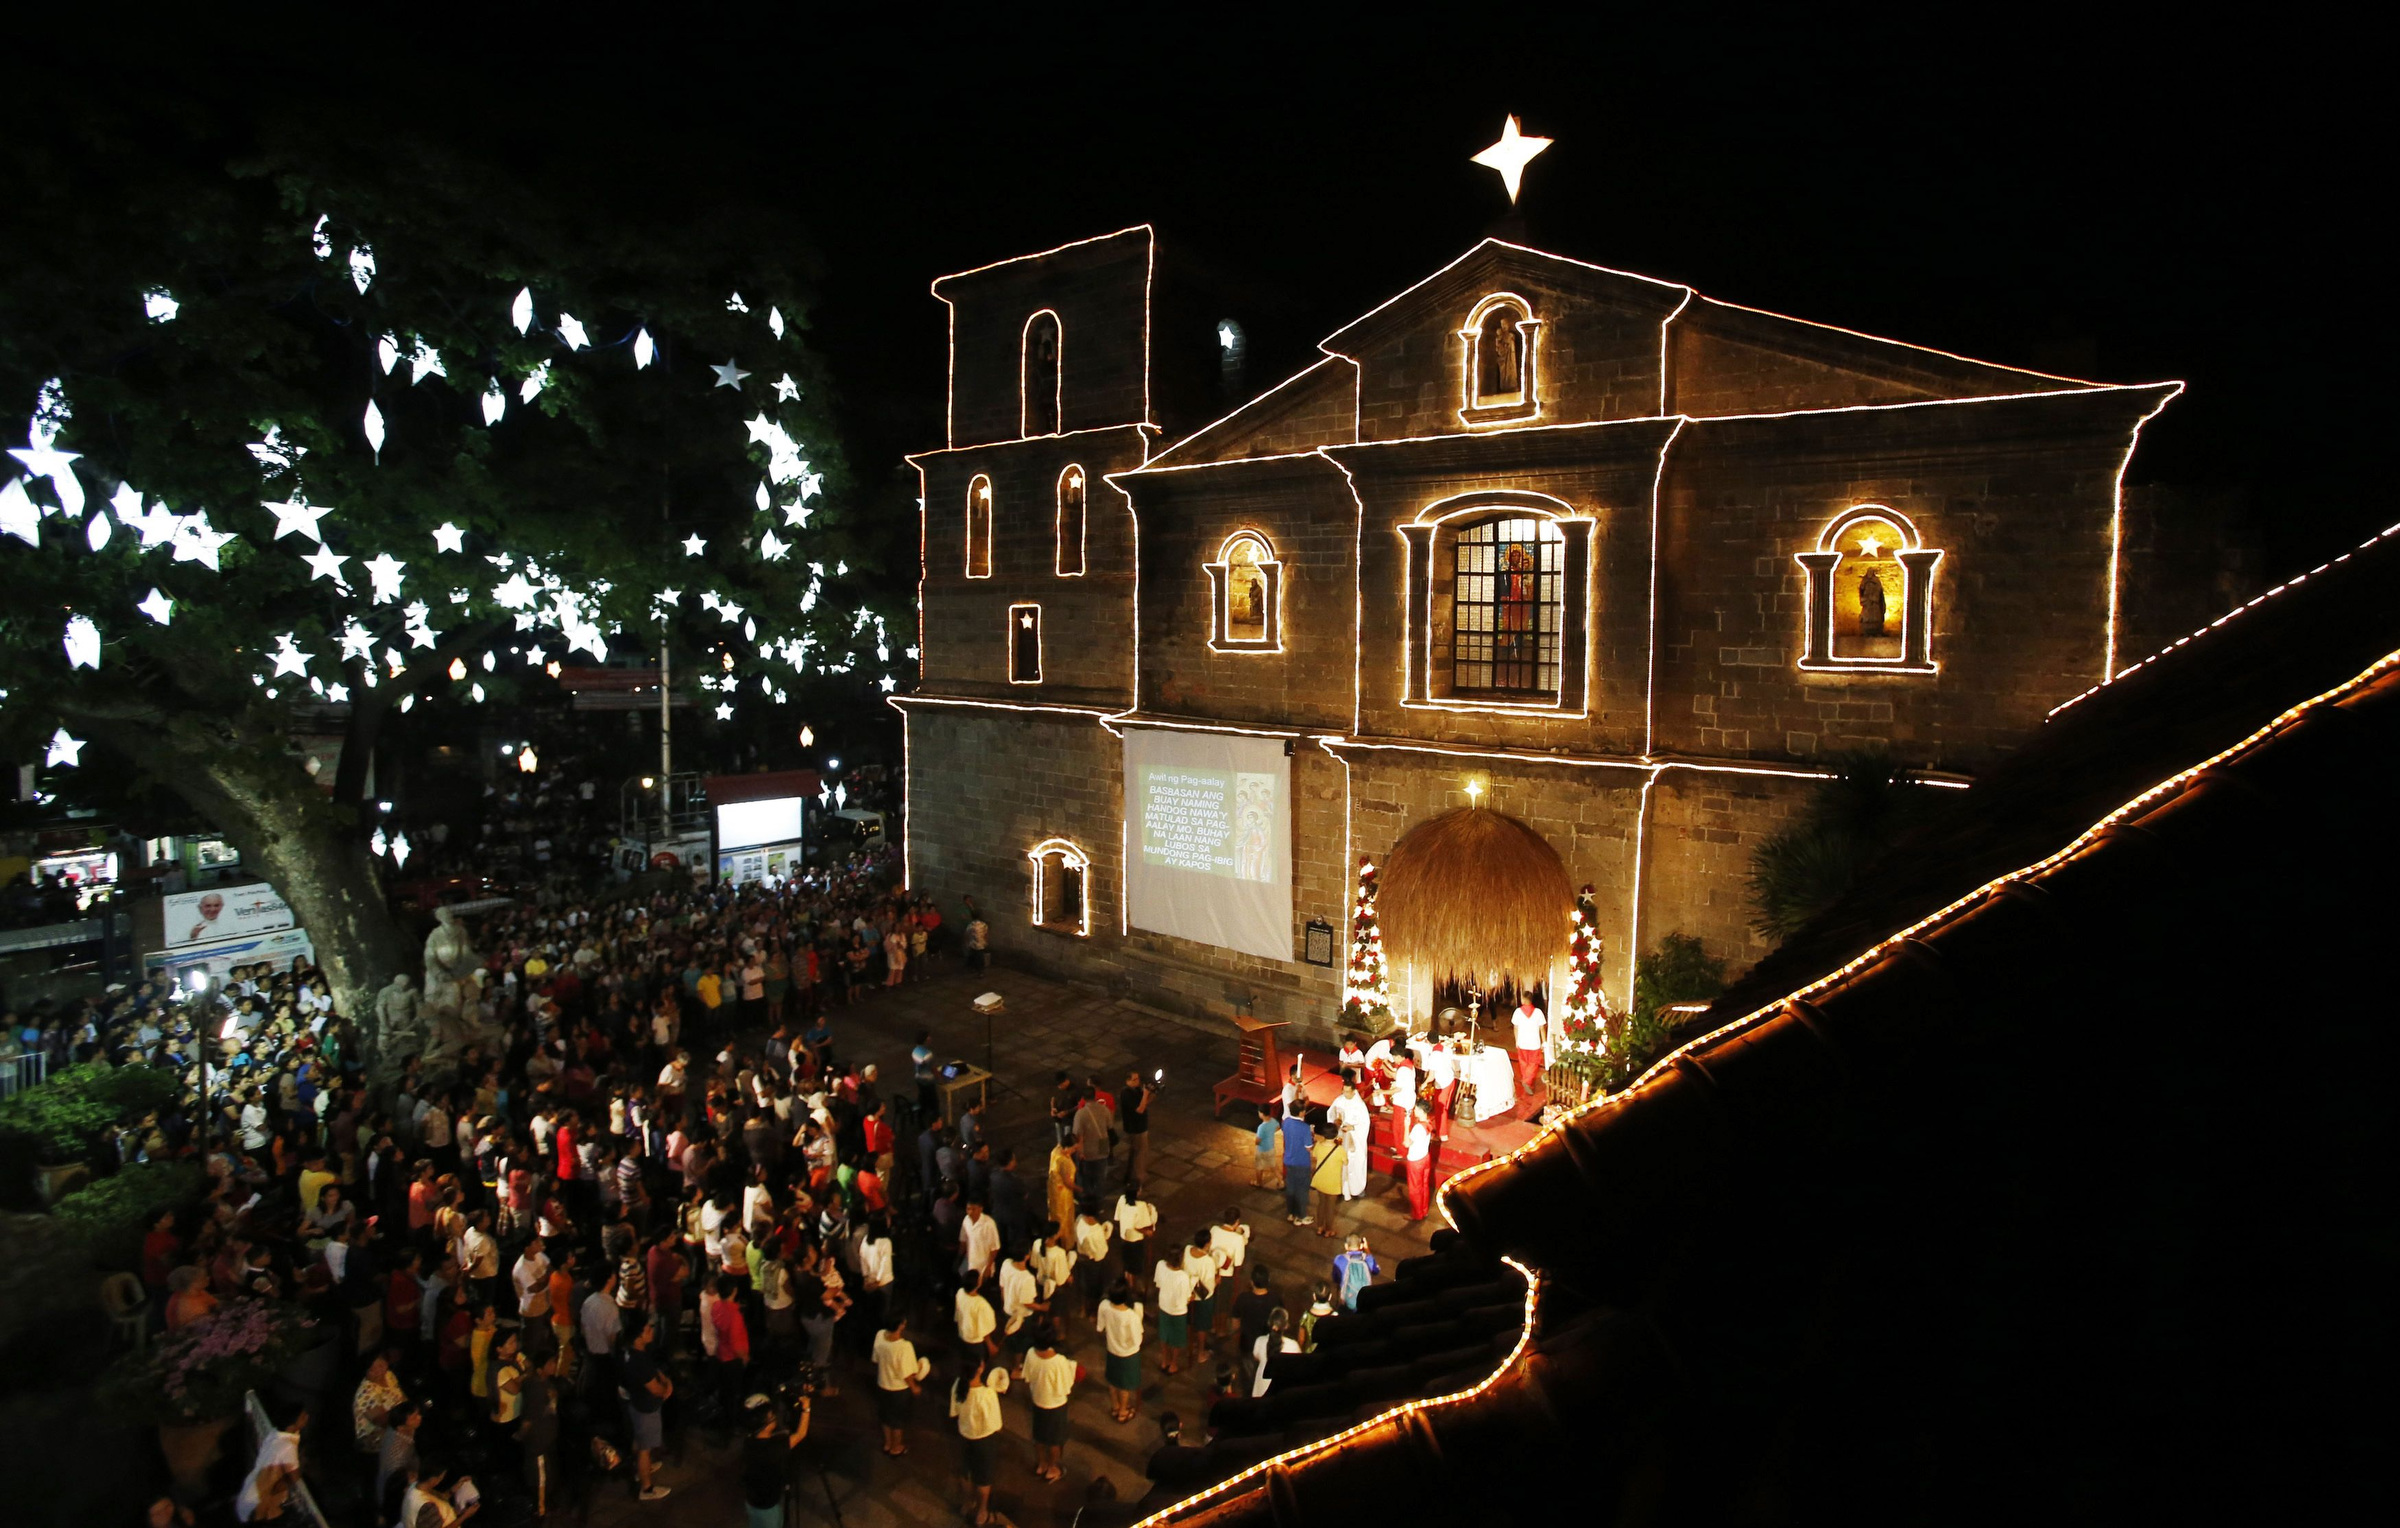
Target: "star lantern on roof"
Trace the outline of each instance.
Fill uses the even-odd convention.
[[[1472,162],[1494,170],[1501,176],[1512,206],[1518,201],[1523,173],[1529,162],[1547,149],[1553,139],[1524,135],[1521,131],[1518,117],[1512,114],[1506,119],[1500,138],[1473,158]]]

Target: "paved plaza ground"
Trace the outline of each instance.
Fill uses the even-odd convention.
[[[931,1029],[938,1054],[982,1063],[986,1022],[970,1008],[978,992],[998,991],[1007,1009],[991,1026],[996,1073],[987,1128],[996,1146],[1015,1146],[1031,1203],[1039,1205],[1050,1140],[1046,1100],[1056,1070],[1100,1075],[1113,1089],[1129,1067],[1167,1071],[1163,1094],[1153,1109],[1148,1195],[1159,1207],[1161,1237],[1184,1237],[1234,1204],[1254,1229],[1251,1256],[1273,1269],[1275,1288],[1296,1316],[1341,1244],[1287,1223],[1279,1194],[1252,1186],[1254,1110],[1237,1102],[1212,1119],[1210,1088],[1234,1069],[1236,1045],[1230,1017],[1221,1031],[1014,971],[995,969],[974,976],[950,965],[932,977],[833,1011],[837,1051],[845,1057],[878,1063],[888,1091],[907,1092],[908,1053],[919,1030]],[[947,1311],[915,1314],[912,1334],[935,1370],[918,1402],[906,1458],[883,1457],[873,1416],[873,1377],[862,1361],[837,1359],[842,1395],[820,1403],[811,1439],[799,1452],[794,1522],[864,1528],[959,1522],[966,1497],[957,1436],[943,1400],[954,1367]],[[1157,1368],[1155,1341],[1146,1352],[1141,1414],[1129,1424],[1112,1423],[1099,1373],[1103,1351],[1086,1318],[1068,1320],[1068,1352],[1090,1372],[1072,1401],[1064,1480],[1050,1485],[1032,1476],[1029,1404],[1013,1389],[1003,1401],[1008,1427],[993,1507],[1016,1525],[1068,1525],[1097,1490],[1131,1502],[1149,1490],[1142,1468],[1160,1442],[1159,1415],[1179,1413],[1189,1442],[1203,1442],[1213,1363],[1170,1378]],[[594,1524],[741,1524],[736,1450],[687,1425],[669,1439],[674,1456],[658,1477],[675,1491],[663,1504],[637,1505],[613,1482],[602,1485],[590,1505]],[[1396,1259],[1422,1253],[1436,1219],[1411,1227],[1397,1181],[1377,1173],[1342,1229],[1364,1231],[1387,1271]]]

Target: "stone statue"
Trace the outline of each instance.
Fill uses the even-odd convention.
[[[425,943],[425,991],[420,1011],[428,1032],[426,1059],[429,1066],[452,1055],[471,1043],[480,1026],[481,957],[473,948],[455,912],[446,907],[435,910],[436,927]]]
[[[402,1054],[415,1046],[420,1009],[419,999],[407,974],[399,973],[377,994],[373,1003],[380,1054],[389,1057]]]
[[[1859,585],[1859,635],[1866,638],[1879,638],[1886,635],[1887,595],[1881,579],[1875,570],[1869,569],[1861,574]]]

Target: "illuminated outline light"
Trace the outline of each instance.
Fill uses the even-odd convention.
[[[1283,640],[1282,562],[1275,558],[1272,541],[1265,532],[1246,525],[1225,538],[1214,561],[1201,566],[1210,583],[1210,613],[1211,629],[1207,644],[1209,651],[1228,654],[1280,654],[1285,650]],[[1235,641],[1224,635],[1231,622],[1231,552],[1245,540],[1255,545],[1261,554],[1252,563],[1264,572],[1268,592],[1267,635],[1256,641]]]
[[[992,552],[994,511],[992,482],[987,474],[978,474],[969,482],[967,494],[964,563],[964,576],[970,579],[989,579],[992,575]],[[977,532],[979,507],[981,512],[981,538],[982,571],[977,571]]]
[[[1814,553],[1792,553],[1803,572],[1803,641],[1796,667],[1807,672],[1842,672],[1926,675],[1939,673],[1940,665],[1932,656],[1934,578],[1945,555],[1942,549],[1925,547],[1913,520],[1881,503],[1858,503],[1832,519],[1821,533]],[[1816,575],[1806,558],[1834,553],[1839,536],[1853,525],[1870,519],[1891,527],[1901,538],[1894,555],[1903,570],[1901,658],[1843,658],[1834,650],[1832,577],[1839,569],[1839,558],[1826,569],[1827,605],[1821,614],[1815,608]],[[1926,580],[1923,619],[1924,664],[1907,663],[1915,580],[1921,576]],[[1933,560],[1920,572],[1896,555],[1901,551],[1920,553],[1930,551]],[[1816,661],[1807,657],[1822,620],[1825,658]]]
[[[2225,625],[2265,602],[2349,560],[2356,555],[2400,534],[2400,524],[2396,524],[2369,538],[2354,549],[2274,586],[2117,673],[2112,677],[2053,708],[2046,716],[2053,717],[2106,688],[2109,684],[2155,662],[2212,630]]]
[[[1055,932],[1062,927],[1043,918],[1046,863],[1049,856],[1056,855],[1064,868],[1076,870],[1083,876],[1082,894],[1079,899],[1079,925],[1075,931],[1077,937],[1088,937],[1090,932],[1091,862],[1088,854],[1070,840],[1052,836],[1028,851],[1028,858],[1033,862],[1032,921],[1035,927]]]
[[[1902,945],[1982,904],[1990,895],[2012,884],[2033,879],[2080,853],[2121,822],[2180,790],[2198,775],[2249,750],[2310,711],[2339,700],[2400,665],[2400,650],[2393,650],[2336,686],[2290,707],[2232,745],[2166,777],[2111,810],[2058,850],[1988,881],[1932,913],[1882,939],[1842,965],[1812,981],[1664,1054],[1628,1087],[1554,1119],[1523,1144],[1501,1156],[1465,1168],[1441,1185],[1436,1200],[1453,1229],[1457,1224],[1448,1207],[1448,1195],[1456,1185],[1515,1161],[1590,1112],[1622,1104],[1695,1052],[1774,1017],[1792,1003],[1805,1001],[1871,966]]]
[[[1660,444],[1650,492],[1648,619],[1646,650],[1644,755],[1655,751],[1655,712],[1657,692],[1658,628],[1660,619],[1659,586],[1661,497],[1667,456],[1689,419],[1677,415],[1673,428]],[[1662,324],[1662,401],[1665,395],[1663,362],[1665,353],[1665,330]]]
[[[1488,294],[1475,304],[1458,336],[1465,346],[1462,373],[1462,403],[1457,412],[1461,425],[1472,431],[1516,424],[1541,417],[1542,405],[1539,389],[1538,344],[1542,321],[1535,317],[1530,302],[1514,292],[1501,291]],[[1521,316],[1514,322],[1521,339],[1521,387],[1516,394],[1499,396],[1481,403],[1480,342],[1482,326],[1495,309],[1514,308]]]
[[[2107,683],[2115,678],[2120,604],[2122,519],[2124,482],[2143,427],[2182,391],[2183,384],[2177,383],[2174,391],[2164,397],[2134,425],[2115,475],[2112,494],[2107,620],[2102,682]]]
[[[1044,635],[1040,603],[1027,601],[1012,603],[1008,608],[1007,626],[1009,643],[1007,650],[1007,677],[1010,684],[1037,685],[1042,682]],[[1034,673],[1031,679],[1017,678],[1017,631],[1030,628],[1034,637]],[[1021,613],[1030,613],[1030,620],[1021,621]]]
[[[1417,634],[1404,631],[1400,704],[1403,708],[1468,714],[1525,715],[1573,719],[1587,718],[1595,633],[1592,612],[1598,519],[1550,495],[1526,491],[1497,490],[1449,497],[1421,508],[1408,525],[1437,527],[1436,534],[1427,538],[1427,566],[1424,571],[1428,618],[1423,636],[1425,665],[1429,683],[1437,671],[1433,654],[1432,594],[1440,526],[1469,516],[1517,509],[1546,521],[1559,536],[1562,551],[1561,580],[1565,578],[1565,535],[1557,528],[1569,523],[1589,523],[1595,530],[1586,541],[1585,606],[1581,614],[1584,631],[1584,689],[1569,709],[1562,663],[1558,696],[1549,702],[1410,700]],[[1394,532],[1407,548],[1405,529],[1395,525]],[[1354,584],[1363,584],[1363,570],[1354,567]],[[1363,588],[1358,598],[1363,620]],[[1561,615],[1566,615],[1562,590]]]
[[[1495,1386],[1524,1360],[1535,1337],[1541,1280],[1535,1271],[1515,1258],[1503,1255],[1501,1259],[1526,1279],[1524,1315],[1518,1341],[1492,1373],[1466,1389],[1450,1395],[1405,1401],[1329,1436],[1300,1445],[1249,1466],[1230,1477],[1140,1520],[1133,1528],[1162,1528],[1207,1502],[1222,1500],[1228,1493],[1282,1466],[1295,1464],[1334,1449],[1390,1420],[1474,1400]]]
[[[1041,259],[1073,249],[1138,232],[1145,235],[1145,272],[1142,337],[1143,418],[1137,424],[1154,429],[1150,383],[1156,242],[1153,226],[1145,222],[1023,255],[1009,257],[936,277],[929,285],[930,294],[945,304],[948,331],[945,408],[945,445],[955,449],[956,306],[941,290],[942,283],[1013,264]]]
[[[1057,506],[1054,533],[1054,577],[1083,577],[1088,571],[1088,533],[1090,514],[1089,478],[1080,464],[1070,463],[1060,474],[1057,485]],[[1067,492],[1071,480],[1080,498],[1081,515],[1076,543],[1077,565],[1071,573],[1064,566],[1066,539],[1064,534]]]
[[[1029,315],[1021,328],[1020,341],[1019,388],[1020,440],[1054,437],[1063,429],[1064,336],[1062,319],[1054,309],[1044,307]],[[1052,428],[1037,435],[1029,429],[1031,401],[1027,393],[1028,377],[1032,360],[1031,345],[1034,323],[1047,316],[1056,339],[1055,369],[1053,377]]]

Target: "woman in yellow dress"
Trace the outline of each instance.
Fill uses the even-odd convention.
[[[1055,1146],[1050,1156],[1047,1189],[1047,1207],[1051,1219],[1058,1224],[1071,1227],[1075,1222],[1078,1154],[1073,1136],[1069,1136],[1066,1141]]]

